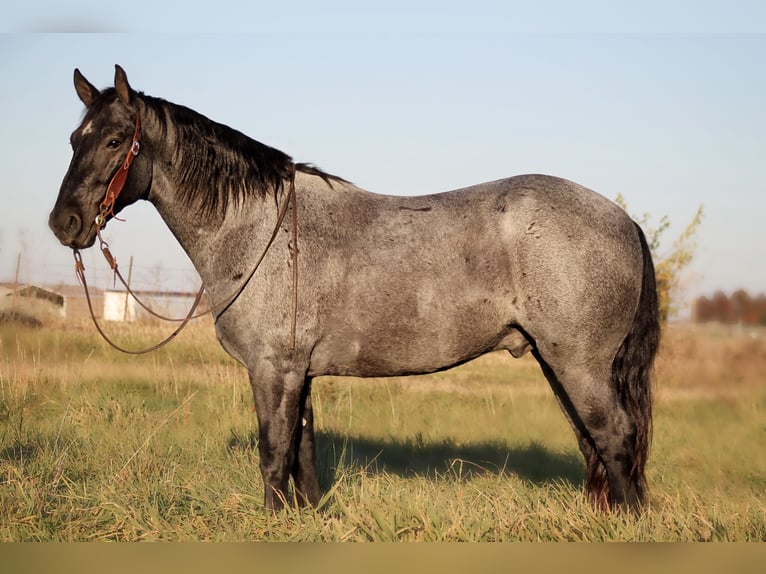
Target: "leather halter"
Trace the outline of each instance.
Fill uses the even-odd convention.
[[[114,206],[118,197],[123,189],[131,166],[140,149],[139,139],[141,126],[141,119],[140,110],[136,109],[136,121],[131,146],[122,164],[110,181],[103,200],[100,205],[100,211],[95,220],[95,224],[99,230],[104,228],[107,216],[115,216],[114,210]]]

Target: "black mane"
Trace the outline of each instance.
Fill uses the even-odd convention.
[[[271,194],[276,198],[284,186],[284,182],[293,177],[294,170],[318,176],[330,185],[332,181],[345,181],[340,178],[326,173],[309,164],[294,164],[290,156],[276,149],[261,143],[228,126],[213,121],[194,110],[140,93],[141,99],[159,120],[163,134],[168,132],[168,123],[172,123],[176,137],[173,161],[177,177],[174,183],[178,190],[180,199],[187,205],[202,210],[209,216],[222,216],[232,201],[239,205],[250,196],[266,197]]]

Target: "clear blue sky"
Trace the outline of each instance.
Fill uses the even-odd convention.
[[[98,87],[111,85],[115,62],[123,65],[134,88],[193,108],[304,161],[313,162],[372,191],[407,195],[442,191],[520,173],[547,173],[572,179],[612,198],[621,192],[634,214],[668,215],[674,224],[665,241],[667,245],[704,203],[705,215],[690,279],[690,295],[743,287],[754,293],[766,290],[766,2],[484,2],[376,3],[369,9],[361,2],[286,2],[240,8],[229,0],[167,11],[159,4],[141,1],[130,4],[18,2],[5,6],[0,31],[25,33],[0,35],[2,135],[0,142],[0,280],[13,279],[18,253],[22,253],[21,281],[40,282],[73,281],[71,255],[47,229],[47,217],[70,159],[69,134],[78,124],[83,109],[72,87],[72,71],[76,66]],[[123,267],[135,256],[135,279],[148,287],[194,288],[197,281],[190,264],[149,204],[125,210],[126,223],[111,222],[106,234]],[[89,272],[104,266],[101,260],[86,255]],[[54,34],[104,31],[126,34]]]

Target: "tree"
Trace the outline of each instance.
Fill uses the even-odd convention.
[[[730,297],[720,291],[716,291],[711,298],[702,296],[696,300],[694,317],[695,321],[701,323],[714,321],[726,324],[736,324],[752,326],[761,325],[766,325],[766,295],[760,293],[757,297],[753,297],[742,288],[733,293]]]
[[[733,314],[731,300],[721,291],[716,291],[713,296],[712,301],[713,317],[717,320],[728,325],[732,322]]]
[[[740,324],[752,324],[754,321],[753,306],[753,302],[749,294],[741,288],[732,294],[731,299],[733,310],[733,322]]]
[[[756,324],[766,326],[766,295],[761,294],[756,297],[754,305],[755,307],[755,318]]]
[[[703,205],[700,205],[691,221],[674,241],[669,253],[661,249],[661,242],[671,225],[668,215],[663,215],[656,226],[651,225],[651,214],[645,213],[640,217],[631,216],[643,228],[654,262],[658,293],[660,319],[663,323],[679,309],[678,300],[683,292],[682,273],[692,261],[696,245],[695,238],[703,217]],[[615,201],[623,210],[628,211],[627,205],[623,197],[620,193]]]

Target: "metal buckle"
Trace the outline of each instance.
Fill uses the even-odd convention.
[[[140,150],[140,144],[138,140],[134,140],[131,147],[130,152],[131,152],[133,156],[137,156]]]

